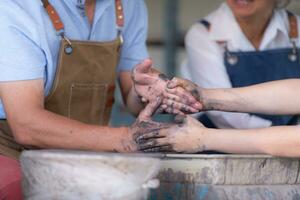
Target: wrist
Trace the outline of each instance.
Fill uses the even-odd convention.
[[[225,102],[225,98],[227,98],[224,93],[223,90],[217,89],[202,89],[201,93],[202,97],[203,111],[220,110],[224,110],[226,107]]]
[[[142,109],[144,108],[144,104],[142,103],[140,98],[138,94],[136,92],[134,88],[134,86],[132,86],[132,87],[127,98],[127,100],[126,105],[129,110],[133,115],[137,116]]]
[[[117,127],[119,128],[114,128],[114,139],[113,137],[114,142],[112,142],[113,146],[113,150],[116,152],[124,152],[123,145],[124,142],[123,142],[129,134],[129,128],[125,127]]]
[[[143,103],[141,98],[142,98],[137,92],[135,88],[133,87],[135,86],[132,86],[131,90],[130,94],[131,92],[131,97],[132,97],[134,104],[135,105],[139,105],[140,107],[144,107],[145,105],[145,103]]]
[[[118,132],[116,140],[117,140],[115,151],[119,152],[120,153],[126,153],[135,152],[136,150],[136,146],[134,140],[133,142],[133,137],[129,127],[120,127],[119,129],[118,127]]]
[[[134,82],[133,84],[130,91],[130,96],[134,98],[134,99],[138,99],[139,97],[135,89]]]
[[[211,151],[216,150],[216,145],[214,144],[218,143],[216,139],[217,139],[216,135],[217,129],[215,129],[205,128],[204,132],[202,133],[204,134],[203,141],[203,147],[202,151]]]
[[[209,96],[211,96],[211,92],[210,89],[207,89],[198,87],[198,93],[200,94],[200,98],[199,100],[202,104],[203,107],[202,110],[205,111],[211,110],[210,101],[211,97]]]

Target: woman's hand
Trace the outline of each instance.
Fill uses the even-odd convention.
[[[137,119],[135,123],[130,127],[129,128],[125,128],[125,130],[122,134],[120,142],[120,146],[117,150],[117,152],[136,152],[140,150],[142,145],[146,142],[147,142],[147,137],[144,136],[153,135],[157,135],[161,129],[165,129],[170,127],[171,125],[170,124],[155,122],[150,119],[145,120]]]
[[[147,133],[143,135],[143,143],[139,144],[139,150],[146,152],[167,152],[190,153],[195,153],[207,150],[205,143],[207,135],[207,129],[199,122],[195,119],[189,116],[177,116],[176,119],[177,124],[172,126],[168,128],[162,128],[160,131],[156,132]],[[139,136],[136,140],[139,141]]]
[[[160,73],[152,68],[152,60],[148,59],[136,66],[132,72],[132,79],[134,84],[134,88],[137,94],[140,98],[142,102],[147,103],[145,110],[141,113],[140,118],[148,118],[154,114],[154,112],[158,110],[162,112],[163,111],[173,114],[194,113],[199,112],[202,106],[190,93],[182,88],[177,88],[176,95],[170,94],[166,91],[167,85],[170,81],[165,75]],[[170,105],[164,108],[160,107],[162,103]]]
[[[169,99],[179,100],[175,98],[179,96],[177,94],[181,93],[182,88],[183,89],[191,94],[197,101],[201,103],[203,100],[203,94],[202,94],[204,89],[197,85],[191,81],[186,79],[182,79],[177,77],[175,77],[167,83],[167,90],[168,94],[165,96]]]

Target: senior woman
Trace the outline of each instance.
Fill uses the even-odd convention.
[[[190,79],[197,84],[205,88],[220,88],[243,87],[270,81],[292,78],[300,78],[300,60],[297,47],[299,47],[298,29],[299,25],[298,17],[284,9],[290,2],[289,0],[226,0],[218,9],[193,26],[189,31],[186,37],[187,60],[183,65],[181,69],[183,76]],[[297,116],[293,115],[283,116],[271,116],[241,113],[233,113],[210,111],[200,117],[200,121],[206,126],[212,128],[240,128],[244,129],[269,127],[273,125],[291,125],[297,123]]]

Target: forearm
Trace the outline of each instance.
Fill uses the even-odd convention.
[[[124,128],[113,128],[90,125],[66,118],[44,110],[38,110],[27,114],[23,114],[21,118],[13,117],[15,118],[7,118],[12,126],[13,131],[17,141],[23,144],[40,148],[70,149],[100,151],[114,151],[122,147],[122,133],[127,130]]]
[[[254,154],[252,153],[263,154],[268,154],[276,156],[296,157],[300,157],[300,126],[288,126],[284,127],[274,127],[262,129],[242,130],[227,130],[207,129],[207,136],[205,140],[205,145],[207,150],[214,150],[229,153]]]
[[[116,129],[112,128],[89,125],[55,114],[44,109],[44,82],[41,78],[37,80],[23,81],[9,82],[0,84],[0,97],[4,106],[7,119],[15,137],[16,141],[24,145],[33,146],[40,148],[53,148],[72,149],[83,150],[106,151],[113,151],[117,149],[122,150],[122,140],[125,134],[125,139],[128,133],[126,128],[122,128]]]
[[[217,128],[226,129],[246,129],[261,128],[265,128],[269,127],[273,124],[270,120],[264,119],[255,115],[253,115],[245,113],[234,113],[230,112],[214,111],[209,111],[206,113],[210,120],[215,124]]]
[[[255,113],[274,114],[280,115],[289,114],[300,114],[300,102],[295,100],[300,98],[300,93],[297,92],[300,85],[300,80],[296,79],[290,79],[292,80],[287,80],[271,82],[252,86],[248,87],[231,89],[203,89],[199,88],[204,106],[204,110],[218,110],[234,112],[244,112]]]

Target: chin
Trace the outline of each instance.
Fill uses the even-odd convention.
[[[235,16],[236,17],[241,18],[245,18],[250,17],[256,14],[256,12],[257,4],[260,2],[257,2],[262,0],[227,0],[227,3],[233,12]]]

